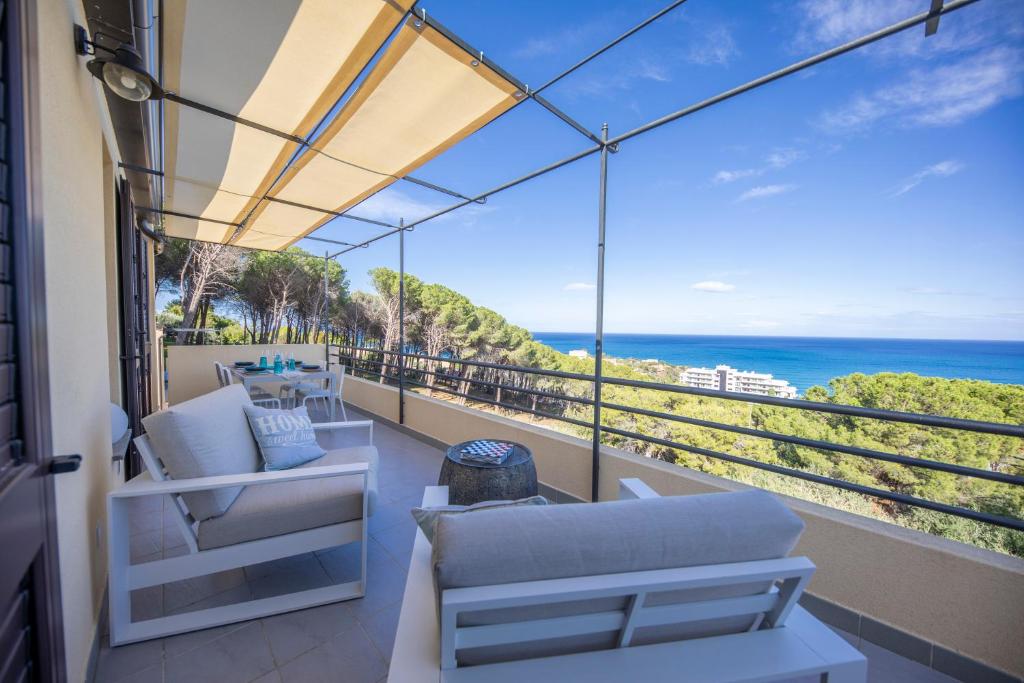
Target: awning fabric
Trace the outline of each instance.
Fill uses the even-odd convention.
[[[342,213],[438,155],[515,105],[525,95],[514,85],[438,31],[414,18],[409,18],[359,88],[313,143],[314,149],[303,152],[271,190],[268,196]],[[262,200],[233,244],[264,249],[283,249],[335,217],[331,214]]]
[[[184,97],[283,132],[303,137],[324,118],[399,23],[414,0],[276,0],[270,3],[247,0],[167,0],[164,6],[164,88]],[[165,210],[236,224],[249,214],[298,149],[297,143],[200,111],[165,102]],[[218,242],[230,239],[236,228],[219,223],[165,215],[165,229],[169,235]]]

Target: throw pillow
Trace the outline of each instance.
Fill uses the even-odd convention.
[[[485,501],[468,506],[452,505],[423,508],[416,507],[411,510],[412,515],[430,543],[432,543],[437,521],[441,515],[454,514],[459,514],[477,511],[511,506],[532,505],[545,505],[549,504],[547,499],[540,495],[516,500],[505,500]]]
[[[326,452],[316,441],[313,427],[305,407],[300,407],[290,410],[272,409],[249,405],[244,409],[264,462],[264,470],[270,471],[290,469],[323,456]]]

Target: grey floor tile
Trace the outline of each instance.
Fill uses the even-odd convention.
[[[154,586],[146,588],[130,591],[132,621],[138,621],[150,619],[164,615],[163,591],[161,586]]]
[[[96,682],[101,683],[112,683],[124,680],[140,672],[160,665],[163,658],[163,646],[160,640],[145,641],[111,648],[105,638],[98,655],[96,667]]]
[[[129,538],[130,560],[133,564],[154,559],[159,559],[163,548],[162,531],[158,529],[133,535]]]
[[[881,647],[867,641],[862,641],[860,649],[868,657],[868,678],[871,683],[878,683],[890,681],[904,683],[956,683],[956,679],[952,678],[918,663],[895,654]]]
[[[318,559],[333,581],[338,583],[357,580],[361,570],[361,543],[353,543],[323,551],[317,552]],[[384,548],[379,542],[370,537],[367,543],[367,574],[389,573],[393,575],[397,572],[404,573],[404,569]]]
[[[415,538],[416,526],[413,522],[412,524],[400,524],[385,530],[371,533],[371,537],[378,541],[393,558],[404,568],[408,567]]]
[[[248,622],[242,622],[208,629],[190,632],[164,638],[164,649],[165,657],[170,658],[188,652],[220,638],[234,631],[245,627]]]
[[[174,610],[167,610],[168,615],[190,612],[233,604],[250,600],[252,597],[252,593],[248,583],[244,583],[228,590],[210,596],[200,601],[183,606]]]
[[[259,599],[327,586],[333,581],[314,554],[303,555],[303,560],[285,569],[266,574],[249,582],[254,597]]]
[[[386,672],[385,662],[363,630],[356,624],[330,640],[299,656],[279,669],[284,683],[335,683],[340,680],[350,683],[373,683],[380,679]]]
[[[304,553],[304,554],[283,558],[246,566],[244,569],[247,581],[253,581],[271,575],[278,573],[286,573],[300,568],[303,564],[308,563],[313,556],[313,553]]]
[[[390,663],[400,613],[401,603],[396,603],[375,614],[359,621],[364,629],[385,660]]]
[[[245,583],[245,573],[240,569],[234,569],[169,583],[164,585],[164,608],[168,613],[175,612],[237,587]]]
[[[279,671],[275,669],[275,670],[268,673],[254,680],[252,683],[281,683],[281,676]]]
[[[270,645],[276,664],[280,666],[356,625],[356,619],[348,601],[263,618],[264,633]]]
[[[400,524],[414,521],[410,511],[422,501],[422,495],[409,497],[378,505],[370,518],[369,529],[371,533],[385,530]]]
[[[191,651],[167,659],[165,663],[165,682],[170,683],[195,683],[200,680],[218,683],[247,683],[275,669],[273,658],[259,622],[254,621],[241,628]]]

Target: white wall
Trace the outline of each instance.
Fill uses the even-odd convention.
[[[184,346],[172,345],[167,347],[167,372],[168,376],[167,401],[173,405],[215,390],[218,386],[213,363],[218,362],[227,365],[239,360],[258,361],[262,352],[268,352],[268,361],[272,362],[273,354],[279,351],[285,359],[290,352],[297,360],[322,363],[325,357],[325,348],[323,344],[278,344],[274,345],[193,345]]]
[[[54,454],[80,453],[84,459],[78,473],[61,475],[55,479],[56,505],[67,675],[70,682],[84,679],[105,586],[105,495],[118,479],[111,462],[109,406],[114,375],[110,369],[108,314],[107,233],[110,229],[112,179],[104,177],[104,140],[95,84],[73,49],[72,24],[85,22],[82,7],[76,0],[37,0],[36,42],[39,65],[39,126],[41,142],[42,214],[44,230],[48,348]]]

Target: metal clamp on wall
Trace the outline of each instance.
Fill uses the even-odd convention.
[[[82,456],[78,454],[70,454],[72,455],[56,456],[51,460],[48,468],[49,474],[59,474],[77,471],[79,468],[82,460]]]

